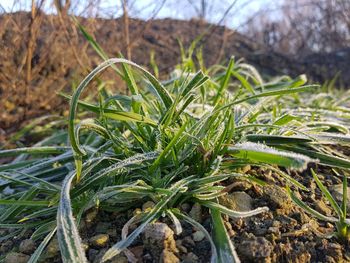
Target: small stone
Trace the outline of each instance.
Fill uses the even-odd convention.
[[[113,229],[108,229],[106,233],[110,236],[110,237],[115,238],[118,236],[117,231],[114,227]]]
[[[103,257],[107,250],[106,248],[102,249],[98,252],[98,253],[93,261],[93,263],[100,263]]]
[[[182,244],[189,248],[192,247],[196,246],[195,245],[195,242],[193,240],[190,236],[186,236],[182,241],[184,242]]]
[[[22,241],[19,246],[19,251],[25,254],[26,254],[30,255],[31,254],[35,251],[36,247],[35,242],[31,239],[26,239]]]
[[[191,208],[190,204],[186,203],[184,203],[180,205],[181,210],[187,213],[191,210]]]
[[[262,237],[253,237],[255,238],[243,240],[242,242],[238,244],[237,248],[241,255],[250,260],[255,260],[258,258],[266,258],[270,256],[273,248],[272,245],[266,238]]]
[[[155,205],[155,203],[151,201],[149,201],[145,202],[142,206],[142,210],[144,211],[152,209]]]
[[[134,216],[137,215],[141,214],[142,212],[143,211],[139,208],[136,208],[132,213]]]
[[[202,212],[201,205],[197,203],[195,203],[192,207],[189,213],[189,214],[192,218],[193,219],[196,221],[200,223],[202,222]]]
[[[251,170],[251,166],[249,165],[245,165],[245,166],[241,168],[242,173],[244,174]]]
[[[244,211],[248,211],[252,210],[252,204],[253,200],[249,195],[244,192],[232,192],[232,193],[222,196],[219,199],[220,204],[227,207],[228,208],[235,211],[239,211],[243,212]]]
[[[205,236],[205,234],[201,231],[195,231],[197,232],[193,233],[193,239],[195,242],[199,242],[203,240]]]
[[[109,261],[107,262],[111,263],[128,263],[128,260],[126,256],[122,255],[118,255],[114,257]]]
[[[142,261],[141,259],[143,255],[144,251],[144,246],[142,245],[138,246],[136,246],[129,249],[131,253],[133,253],[136,258],[140,260],[138,261]]]
[[[226,221],[224,221],[224,223],[226,230],[232,230],[232,226],[230,222]]]
[[[179,258],[177,258],[175,254],[173,252],[166,250],[165,249],[161,255],[160,260],[161,263],[176,263],[180,262]]]
[[[109,235],[105,234],[98,234],[98,235],[91,237],[89,241],[90,241],[91,244],[95,247],[104,247],[108,244],[109,240]]]
[[[290,209],[292,206],[291,200],[290,199],[287,193],[280,187],[276,185],[268,185],[263,187],[263,191],[265,195],[267,195],[270,199],[277,207],[286,209]]]
[[[95,232],[95,233],[100,234],[108,233],[107,232],[108,230],[111,225],[111,223],[101,222],[100,222],[96,225]]]
[[[269,227],[268,230],[268,232],[276,235],[277,236],[281,235],[280,234],[279,228],[277,227]]]
[[[332,212],[332,210],[325,204],[323,200],[316,200],[315,203],[315,207],[317,211],[325,215],[330,216]]]
[[[147,249],[151,251],[152,255],[157,263],[161,258],[161,254],[166,250],[170,252],[178,252],[176,247],[176,243],[174,237],[174,233],[172,229],[168,225],[164,223],[157,223],[159,222],[147,225],[144,232],[144,244]]]
[[[87,251],[89,249],[89,245],[88,242],[84,241],[86,242],[82,242],[82,247],[84,251]]]
[[[88,257],[90,262],[93,262],[96,257],[98,253],[98,250],[94,249],[89,249],[88,253]]]
[[[230,238],[234,236],[236,235],[234,234],[236,234],[234,230],[231,229],[227,231],[227,233]]]
[[[196,255],[192,252],[188,253],[183,259],[183,263],[195,263],[199,262],[199,259],[197,255]]]
[[[176,245],[179,251],[184,254],[187,254],[188,251],[186,247],[182,245],[182,240],[176,240]]]
[[[7,241],[2,242],[0,248],[0,256],[1,254],[3,255],[7,252],[11,250],[13,246],[13,241],[9,240],[5,240]]]
[[[338,202],[342,202],[343,194],[343,185],[341,184],[337,184],[329,187],[329,189],[332,195]],[[349,198],[347,200],[347,209],[350,210],[350,198]],[[348,198],[350,195],[350,187],[347,187],[347,194]]]
[[[85,221],[88,225],[92,223],[96,218],[98,213],[98,210],[97,209],[93,209],[91,210],[87,213],[85,217]]]
[[[27,263],[29,260],[30,258],[31,257],[22,253],[12,252],[11,252],[7,254],[5,258],[4,263]]]
[[[48,243],[46,255],[49,259],[50,258],[54,257],[58,255],[60,250],[59,251],[59,246],[57,238],[54,238],[54,240],[53,238],[49,244]]]

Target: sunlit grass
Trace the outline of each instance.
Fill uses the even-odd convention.
[[[106,60],[89,74],[71,95],[64,94],[70,101],[70,111],[66,130],[57,130],[50,136],[32,147],[0,151],[0,157],[14,157],[13,161],[0,166],[0,189],[11,189],[12,193],[0,195],[0,227],[13,229],[3,240],[14,236],[24,229],[35,229],[32,239],[43,241],[29,262],[36,262],[50,239],[57,236],[59,242],[62,258],[65,262],[87,262],[79,234],[79,224],[87,210],[96,207],[102,210],[123,212],[150,200],[156,203],[155,207],[142,213],[140,223],[136,229],[108,250],[102,260],[108,260],[130,246],[147,225],[166,214],[181,232],[180,220],[186,221],[204,232],[211,245],[213,262],[239,261],[232,242],[228,236],[222,220],[222,213],[232,217],[248,217],[267,211],[268,207],[261,207],[245,212],[232,211],[218,202],[218,197],[225,194],[225,181],[232,178],[241,178],[254,181],[253,177],[237,172],[237,168],[247,165],[264,166],[277,172],[290,187],[305,188],[287,174],[289,170],[304,171],[310,163],[322,166],[329,166],[341,170],[350,168],[350,160],[333,146],[349,146],[349,126],[350,112],[347,100],[331,95],[324,101],[324,97],[316,96],[319,86],[306,84],[305,75],[294,79],[284,77],[265,83],[253,67],[232,58],[227,66],[217,65],[207,68],[196,69],[191,54],[182,53],[183,61],[168,81],[161,82],[148,71],[133,62],[120,58]],[[112,94],[106,89],[100,89],[95,101],[81,101],[81,94],[97,74],[109,67],[113,67],[129,88],[129,95]],[[197,222],[178,209],[183,202],[199,203],[211,212],[213,234],[209,233]],[[84,118],[82,112],[94,114],[95,118]],[[96,42],[92,42],[95,48],[99,48]]]

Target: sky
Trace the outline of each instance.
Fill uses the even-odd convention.
[[[247,18],[262,9],[271,8],[279,4],[283,0],[236,0],[235,4],[227,18],[224,22],[225,25],[234,28],[238,28]],[[199,0],[167,0],[165,4],[158,14],[156,18],[165,18],[188,19],[195,14],[194,8],[188,3],[191,2],[197,4],[201,1]],[[145,19],[149,18],[154,11],[156,6],[155,3],[159,3],[161,1],[147,0],[134,0],[131,7],[130,16]],[[96,12],[91,14],[94,16],[107,17],[117,17],[122,14],[122,10],[120,0],[100,0],[100,6]],[[207,19],[209,22],[216,23],[220,20],[225,10],[234,0],[212,0],[207,2],[211,4],[209,12],[210,14]],[[18,9],[25,10],[30,10],[31,0],[0,0],[0,8],[4,8],[7,12],[11,10],[18,11]],[[86,0],[75,1],[73,0],[72,3],[77,3],[75,10],[78,10],[85,6],[87,2]],[[47,0],[45,10],[52,10],[52,0]],[[14,9],[12,9],[14,2],[18,2]],[[218,5],[211,5],[214,3],[218,3]]]

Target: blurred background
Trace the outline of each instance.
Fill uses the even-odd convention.
[[[69,92],[91,69],[102,61],[83,36],[72,17],[76,17],[79,22],[86,30],[102,47],[109,57],[114,57],[121,53],[125,57],[149,68],[152,63],[158,65],[159,78],[165,78],[181,60],[180,44],[187,49],[195,39],[201,36],[196,49],[203,49],[203,57],[206,64],[225,63],[232,56],[244,59],[258,68],[265,77],[286,74],[293,76],[306,73],[310,81],[321,83],[333,80],[339,88],[347,88],[350,83],[350,0],[171,0],[20,0],[16,1],[0,0],[0,109],[0,137],[15,131],[28,120],[48,113],[63,114],[68,106],[67,101],[56,94],[61,91]]]

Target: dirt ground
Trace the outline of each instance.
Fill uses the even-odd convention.
[[[251,217],[243,219],[235,219],[224,217],[224,224],[242,262],[278,262],[303,263],[312,262],[345,263],[350,261],[349,245],[341,242],[329,234],[334,230],[331,224],[315,220],[291,202],[283,188],[284,183],[279,176],[269,170],[246,167],[245,172],[264,180],[269,184],[262,187],[245,181],[227,181],[223,183],[230,188],[229,194],[219,199],[220,203],[238,211],[243,211],[262,206],[268,206],[270,211]],[[166,263],[183,262],[189,263],[210,262],[211,253],[210,244],[201,231],[182,221],[183,232],[177,236],[172,221],[165,217],[150,226],[133,242],[128,251],[113,259],[112,262],[139,262],[162,262]],[[99,262],[103,254],[114,244],[121,239],[122,228],[132,216],[155,205],[149,201],[128,211],[116,213],[99,211],[95,209],[88,211],[80,224],[80,232],[89,262]],[[29,228],[14,239],[0,242],[0,253],[7,254],[5,262],[10,263],[28,259],[40,242],[28,239],[33,232]],[[303,199],[318,211],[329,215],[333,214],[330,206],[322,197],[321,193],[310,176],[294,173],[293,177],[304,184],[311,191],[302,193]],[[179,208],[204,226],[210,234],[211,228],[209,211],[197,204],[184,203]],[[62,262],[60,257],[57,239],[53,239],[45,250],[42,262]],[[321,176],[323,183],[329,186],[333,194],[335,190],[330,186],[341,184],[341,179],[334,176],[327,176],[328,172],[324,170]],[[139,225],[133,222],[129,227],[129,233]],[[1,234],[6,235],[7,231],[0,229]]]

